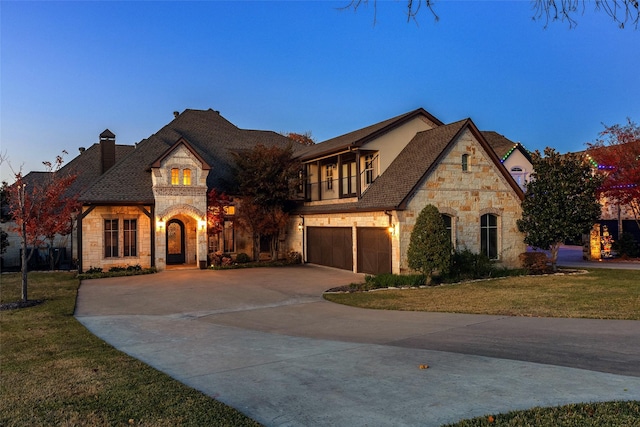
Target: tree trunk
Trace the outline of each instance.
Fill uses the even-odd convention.
[[[551,257],[552,271],[555,273],[557,270],[557,261],[560,243],[556,243],[550,246],[551,253]]]
[[[254,261],[259,261],[260,255],[260,241],[261,237],[259,233],[253,233],[253,257]]]
[[[23,220],[22,229],[22,240],[21,244],[22,248],[21,261],[21,285],[22,301],[27,303],[28,299],[28,269],[27,246],[26,224]]]

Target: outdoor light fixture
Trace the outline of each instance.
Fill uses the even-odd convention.
[[[388,228],[389,233],[392,235],[394,235],[395,231],[395,227],[392,223]]]
[[[203,231],[206,229],[206,221],[204,220],[199,220],[198,223],[199,229]]]
[[[301,215],[299,215],[300,220],[298,224],[298,231],[303,231],[304,227],[304,217]]]
[[[166,224],[167,223],[163,220],[161,219],[156,222],[157,228],[157,229],[161,231],[165,228]]]
[[[298,230],[301,231],[303,230],[303,225],[301,221],[298,225]]]

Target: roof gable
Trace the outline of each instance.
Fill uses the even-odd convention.
[[[203,170],[209,170],[212,168],[193,147],[189,143],[185,138],[181,137],[158,158],[151,165],[152,168],[160,168],[163,161],[173,153],[181,146],[184,146],[189,152],[195,156],[197,160],[201,162],[201,166]]]
[[[81,201],[88,203],[153,203],[154,199],[152,187],[151,167],[171,152],[179,145],[183,144],[206,165],[212,168],[207,177],[207,186],[225,192],[232,190],[233,176],[232,166],[234,162],[233,153],[239,150],[249,149],[258,144],[269,146],[275,145],[286,146],[292,142],[284,136],[271,131],[249,130],[240,129],[231,123],[214,110],[195,110],[187,109],[154,134],[138,143],[133,151],[104,174],[81,196]],[[299,150],[305,147],[294,145],[294,150]]]
[[[417,117],[423,117],[431,122],[436,126],[444,125],[441,121],[422,108],[417,109],[372,125],[342,135],[311,146],[301,153],[301,160],[310,160],[317,157],[341,151],[355,147],[360,147],[364,144]]]

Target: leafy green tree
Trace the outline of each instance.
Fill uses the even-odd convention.
[[[409,246],[407,255],[409,267],[426,275],[429,282],[433,272],[447,273],[449,271],[452,254],[452,245],[450,235],[446,228],[445,224],[437,208],[432,205],[428,205],[423,208],[418,217],[410,238]]]
[[[237,184],[237,192],[242,199],[237,214],[238,224],[252,234],[255,261],[259,256],[259,244],[262,236],[268,237],[271,242],[271,259],[277,259],[277,240],[288,221],[288,213],[293,207],[292,201],[298,184],[300,165],[299,161],[293,158],[293,149],[291,145],[285,147],[279,146],[266,146],[258,144],[251,150],[244,151],[236,154],[235,163],[235,176]]]
[[[525,197],[522,206],[522,218],[517,221],[518,229],[525,234],[525,243],[539,249],[550,250],[552,269],[556,271],[559,246],[569,239],[587,233],[600,216],[601,207],[598,201],[597,192],[603,180],[599,175],[594,175],[589,164],[583,156],[572,153],[561,155],[552,148],[547,147],[542,156],[538,150],[532,154],[533,173],[526,187]]]

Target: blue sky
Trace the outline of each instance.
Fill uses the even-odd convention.
[[[529,1],[440,1],[434,6],[441,20],[437,23],[425,8],[418,18],[418,24],[405,22],[404,1],[379,1],[375,27],[372,6],[353,11],[338,10],[349,1],[68,2],[16,2],[0,1],[0,149],[15,169],[42,170],[42,162],[68,150],[67,161],[77,155],[79,146],[89,147],[106,127],[117,135],[117,143],[132,144],[146,138],[173,119],[172,111],[213,108],[241,128],[307,132],[320,141],[422,107],[446,123],[470,116],[481,130],[495,130],[533,150],[551,146],[562,152],[582,150],[608,124],[623,123],[627,117],[640,122],[640,30],[620,29],[603,13],[586,12],[573,30],[564,23],[545,24],[533,20]],[[6,162],[2,167],[2,179],[12,181]]]

